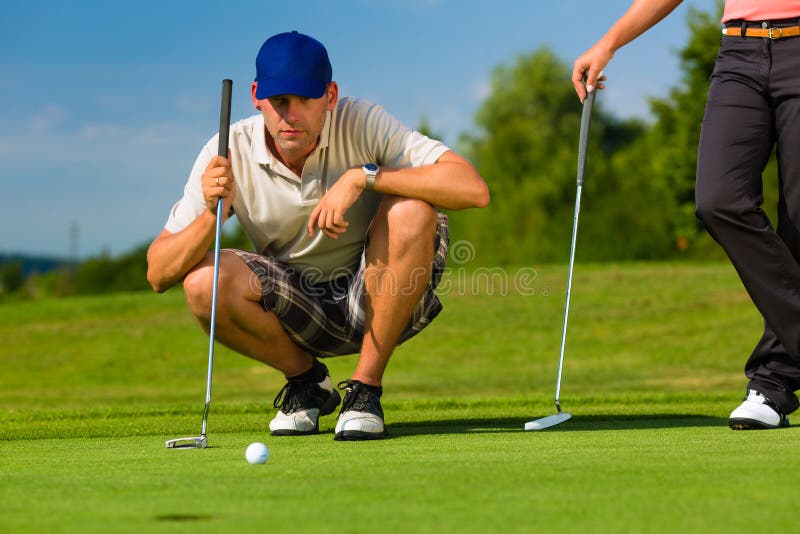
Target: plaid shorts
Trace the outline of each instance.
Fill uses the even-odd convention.
[[[361,254],[360,266],[351,274],[339,277],[327,282],[314,284],[303,278],[292,266],[279,261],[272,257],[235,249],[228,249],[244,261],[259,279],[262,287],[262,304],[264,309],[275,314],[291,338],[301,347],[317,357],[338,356],[359,353],[364,333],[365,311],[364,275],[366,264],[365,252]],[[441,312],[442,306],[435,292],[445,267],[449,241],[448,216],[437,212],[437,229],[434,241],[434,256],[431,278],[422,297],[414,309],[411,317],[400,337],[399,343],[406,341],[426,327]]]

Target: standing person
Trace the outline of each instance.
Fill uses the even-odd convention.
[[[470,163],[440,142],[409,129],[377,105],[351,98],[339,98],[327,52],[320,42],[296,31],[271,36],[262,46],[256,58],[256,77],[251,87],[252,102],[260,113],[231,125],[229,158],[215,156],[216,135],[198,155],[181,199],[171,209],[165,228],[148,249],[148,280],[157,293],[183,282],[189,309],[208,332],[214,256],[207,251],[214,238],[217,199],[223,198],[224,219],[234,213],[256,251],[227,250],[220,256],[217,336],[224,345],[283,372],[288,381],[273,403],[279,410],[269,424],[272,435],[304,435],[318,432],[320,416],[332,413],[342,400],[320,358],[358,353],[358,362],[350,379],[338,385],[346,391],[334,433],[337,440],[378,439],[386,435],[381,400],[383,375],[394,347],[424,329],[442,308],[434,290],[444,269],[448,243],[447,217],[434,208],[458,209],[485,206],[489,200],[488,187]]]
[[[800,0],[726,0],[720,48],[711,80],[699,144],[696,183],[696,213],[714,239],[724,248],[764,321],[764,331],[744,368],[749,379],[745,399],[730,415],[729,424],[732,429],[771,429],[789,425],[787,415],[800,406],[795,390],[800,389]],[[599,74],[617,50],[657,23],[682,2],[678,0],[636,0],[605,36],[574,62],[572,81],[581,100],[592,90],[603,85]],[[776,231],[762,210],[762,172],[776,144],[779,173],[778,221]],[[585,90],[580,80],[585,73],[587,78]]]

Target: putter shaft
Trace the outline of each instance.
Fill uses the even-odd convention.
[[[571,414],[563,412],[560,403],[560,395],[566,340],[574,265],[578,226],[585,169],[592,109],[597,92],[591,92],[584,101],[581,119],[579,141],[576,196],[570,249],[569,264],[560,350],[554,401],[557,410],[557,414],[530,421],[524,425],[525,430],[540,430],[557,425],[571,418]]]
[[[573,225],[570,252],[569,266],[566,293],[564,314],[562,330],[559,361],[555,394],[555,403],[558,413],[562,413],[559,401],[562,377],[562,372],[565,349],[569,310],[570,305],[575,253],[582,189],[582,185],[578,184],[576,192],[576,198]]]
[[[222,219],[223,201],[220,197],[217,208],[214,254],[214,264],[212,294],[212,303],[210,323],[207,378],[205,404],[202,422],[201,433],[202,438],[205,439],[207,432],[207,418],[211,400],[212,378],[215,340],[216,311],[217,305],[219,269],[220,246]]]
[[[219,269],[221,231],[223,215],[223,198],[219,197],[217,204],[215,233],[213,277],[209,340],[207,376],[205,401],[201,429],[201,435],[197,437],[177,438],[166,442],[166,448],[207,448],[207,421],[211,399],[212,379],[214,352]],[[222,157],[228,157],[228,153],[232,91],[232,81],[226,78],[222,83],[222,92],[220,112],[220,120],[218,150],[218,155]]]

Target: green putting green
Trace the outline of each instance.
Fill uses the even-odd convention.
[[[321,435],[298,438],[272,438],[266,428],[273,398],[283,383],[278,374],[220,347],[215,364],[208,450],[167,450],[163,441],[199,433],[204,398],[207,341],[186,311],[179,290],[161,296],[142,293],[0,305],[0,529],[4,532],[329,532],[346,530],[357,532],[694,532],[791,531],[796,524],[795,483],[797,428],[757,432],[733,432],[727,428],[727,415],[743,397],[745,381],[740,368],[760,332],[760,321],[731,268],[725,265],[642,264],[576,265],[561,401],[574,418],[547,431],[523,432],[524,422],[552,413],[566,270],[562,265],[537,268],[528,294],[477,286],[473,273],[464,273],[468,292],[453,288],[442,296],[446,309],[430,328],[398,349],[386,375],[384,403],[390,439],[378,442],[333,442],[334,415],[321,419]],[[243,451],[254,440],[266,443],[272,455],[265,465],[248,465]],[[334,382],[348,377],[355,358],[328,360]],[[505,268],[509,281],[520,269]]]

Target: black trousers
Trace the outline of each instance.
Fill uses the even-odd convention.
[[[696,191],[697,214],[713,237],[723,248],[731,260],[752,300],[764,318],[764,332],[746,364],[745,373],[750,380],[749,387],[763,393],[785,414],[796,410],[800,404],[794,392],[800,388],[800,37],[771,40],[764,38],[723,36],[709,90],[699,146]],[[762,209],[762,172],[776,143],[779,173],[778,221],[775,230]],[[770,26],[792,26],[800,24],[800,19],[774,22]],[[762,27],[762,22],[747,22],[749,26]]]

